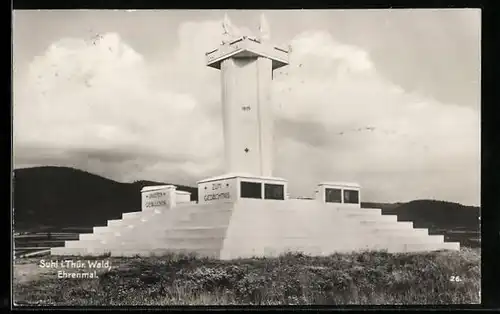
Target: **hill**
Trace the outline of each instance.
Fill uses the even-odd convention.
[[[403,221],[413,221],[416,227],[429,228],[454,229],[473,230],[479,231],[479,220],[480,212],[479,207],[467,206],[457,203],[434,200],[416,200],[405,203],[397,203],[393,204],[377,203],[362,203],[362,207],[370,207],[381,208],[384,215],[385,214],[398,215],[398,220]]]
[[[133,183],[121,183],[80,170],[64,167],[34,167],[14,170],[13,195],[14,217],[14,227],[16,231],[39,229],[50,226],[60,230],[65,227],[82,227],[105,226],[108,219],[119,219],[124,212],[141,211],[141,203],[140,190],[147,185],[166,184],[170,183],[143,181],[137,181]],[[177,186],[178,190],[191,192],[192,201],[197,199],[197,189],[183,186]]]
[[[479,221],[480,211],[478,207],[470,206],[466,206],[456,203],[433,200],[416,200],[401,205],[396,208],[398,216],[401,220],[411,220],[417,225],[423,225],[431,227],[449,228],[471,230],[479,230]],[[431,217],[433,219],[427,219]]]

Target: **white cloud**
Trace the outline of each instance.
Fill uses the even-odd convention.
[[[68,166],[69,153],[91,151],[106,155],[121,150],[131,156],[127,161],[94,159],[83,164],[91,171],[105,173],[119,180],[145,179],[189,183],[221,170],[222,156],[222,126],[220,118],[220,80],[218,71],[205,66],[205,53],[218,45],[221,39],[220,21],[183,23],[178,30],[179,44],[166,54],[164,61],[146,60],[116,34],[104,34],[94,42],[81,39],[63,39],[53,44],[31,63],[27,80],[15,82],[14,131],[15,148],[39,147],[66,152],[50,156]],[[311,194],[316,183],[323,180],[358,181],[364,186],[365,200],[394,201],[432,197],[467,203],[478,203],[479,165],[479,115],[477,110],[442,103],[414,94],[408,94],[400,87],[383,79],[367,52],[360,48],[336,42],[328,33],[314,32],[299,35],[291,41],[290,66],[277,70],[273,88],[276,113],[279,124],[276,159],[276,175],[289,179],[293,194]],[[27,163],[37,164],[37,156],[15,156]]]
[[[468,203],[478,203],[480,134],[478,110],[443,103],[417,95],[404,93],[401,88],[377,75],[376,67],[370,60],[367,54],[359,48],[338,43],[327,34],[316,33],[299,35],[292,43],[291,65],[276,78],[275,99],[282,109],[277,112],[284,120],[305,121],[322,127],[324,137],[322,149],[311,150],[309,146],[298,147],[288,142],[282,142],[279,173],[300,182],[304,174],[293,176],[288,169],[308,168],[306,172],[316,174],[303,184],[289,184],[299,191],[322,179],[356,180],[366,187],[365,196],[374,200],[404,200],[419,197],[431,197],[451,199]],[[303,140],[317,142],[318,133],[314,132]],[[384,185],[389,187],[383,191],[376,187]]]
[[[52,45],[43,56],[38,57],[31,63],[28,83],[16,87],[18,96],[14,110],[15,136],[16,146],[35,144],[49,148],[64,148],[68,150],[103,150],[108,152],[125,147],[134,147],[139,157],[144,153],[157,156],[159,162],[163,156],[180,153],[200,163],[210,165],[205,160],[216,157],[222,141],[215,141],[215,145],[205,145],[213,137],[218,137],[220,132],[216,126],[197,110],[201,105],[189,94],[178,93],[152,86],[147,64],[140,55],[120,39],[117,34],[106,34],[94,42],[75,39],[64,39]]]

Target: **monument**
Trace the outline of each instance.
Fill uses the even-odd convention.
[[[145,187],[142,191],[142,211],[123,214],[122,220],[109,220],[106,227],[94,227],[93,234],[81,234],[78,241],[66,241],[65,247],[51,249],[52,255],[96,255],[109,253],[113,256],[149,255],[183,251],[223,259],[263,256],[274,256],[290,251],[300,251],[306,254],[319,255],[362,250],[386,250],[390,252],[406,252],[448,249],[459,250],[459,243],[445,242],[443,235],[429,235],[427,229],[413,228],[413,222],[397,222],[397,216],[382,215],[379,208],[360,208],[361,196],[361,187],[358,183],[330,182],[317,183],[314,199],[292,199],[288,197],[288,181],[282,178],[274,177],[272,169],[273,155],[273,122],[271,92],[273,70],[288,65],[288,50],[270,44],[269,27],[265,18],[261,16],[259,38],[236,35],[227,15],[223,19],[223,40],[218,48],[206,53],[207,66],[219,70],[221,74],[221,96],[225,152],[225,172],[219,176],[204,179],[198,182],[198,202],[191,202],[187,192],[179,191],[173,185]]]
[[[255,198],[274,198],[283,199],[286,194],[286,180],[272,176],[273,151],[273,122],[271,96],[272,70],[288,65],[288,51],[284,49],[270,45],[264,40],[246,36],[234,37],[231,32],[232,28],[226,14],[223,25],[225,39],[220,47],[210,52],[206,53],[207,65],[221,71],[221,96],[225,152],[226,174],[215,178],[208,178],[198,182],[200,203],[213,202],[230,199],[239,194],[250,195]],[[268,39],[267,23],[262,15],[261,20],[261,38]]]

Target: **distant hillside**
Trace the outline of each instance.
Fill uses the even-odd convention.
[[[479,207],[461,205],[457,203],[433,200],[416,200],[406,203],[387,204],[383,203],[362,203],[362,207],[366,207],[381,208],[384,214],[397,214],[400,221],[413,221],[415,227],[427,228],[450,229],[479,230],[479,221],[480,211]]]
[[[169,184],[161,182],[139,181],[132,183],[121,183],[83,171],[71,168],[61,167],[37,167],[14,170],[13,196],[14,216],[14,229],[21,230],[34,228],[38,229],[44,226],[52,226],[58,229],[65,227],[90,227],[102,225],[106,225],[107,220],[120,218],[123,212],[141,211],[141,201],[140,190],[146,185]],[[178,190],[191,192],[192,200],[197,200],[197,188],[177,186]]]

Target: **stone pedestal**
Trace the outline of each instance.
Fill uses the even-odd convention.
[[[324,203],[331,204],[342,204],[343,207],[347,206],[351,207],[360,208],[361,198],[360,185],[356,183],[334,182],[323,182],[318,184],[316,195],[316,199]]]
[[[267,200],[285,200],[287,193],[287,180],[281,178],[271,177],[254,176],[245,174],[227,174],[221,176],[209,178],[197,182],[198,186],[198,202],[202,204],[222,202],[235,202],[239,199],[243,198]]]
[[[160,186],[150,186],[142,188],[141,191],[142,211],[149,211],[157,209],[161,210],[164,209],[170,209],[176,206],[176,187],[172,185],[162,185]]]
[[[174,207],[178,204],[189,203],[191,202],[191,193],[186,191],[180,191],[176,190],[176,186],[172,185],[163,185],[159,186],[151,186],[145,187],[141,190],[142,206],[141,210],[144,211],[170,209]]]

